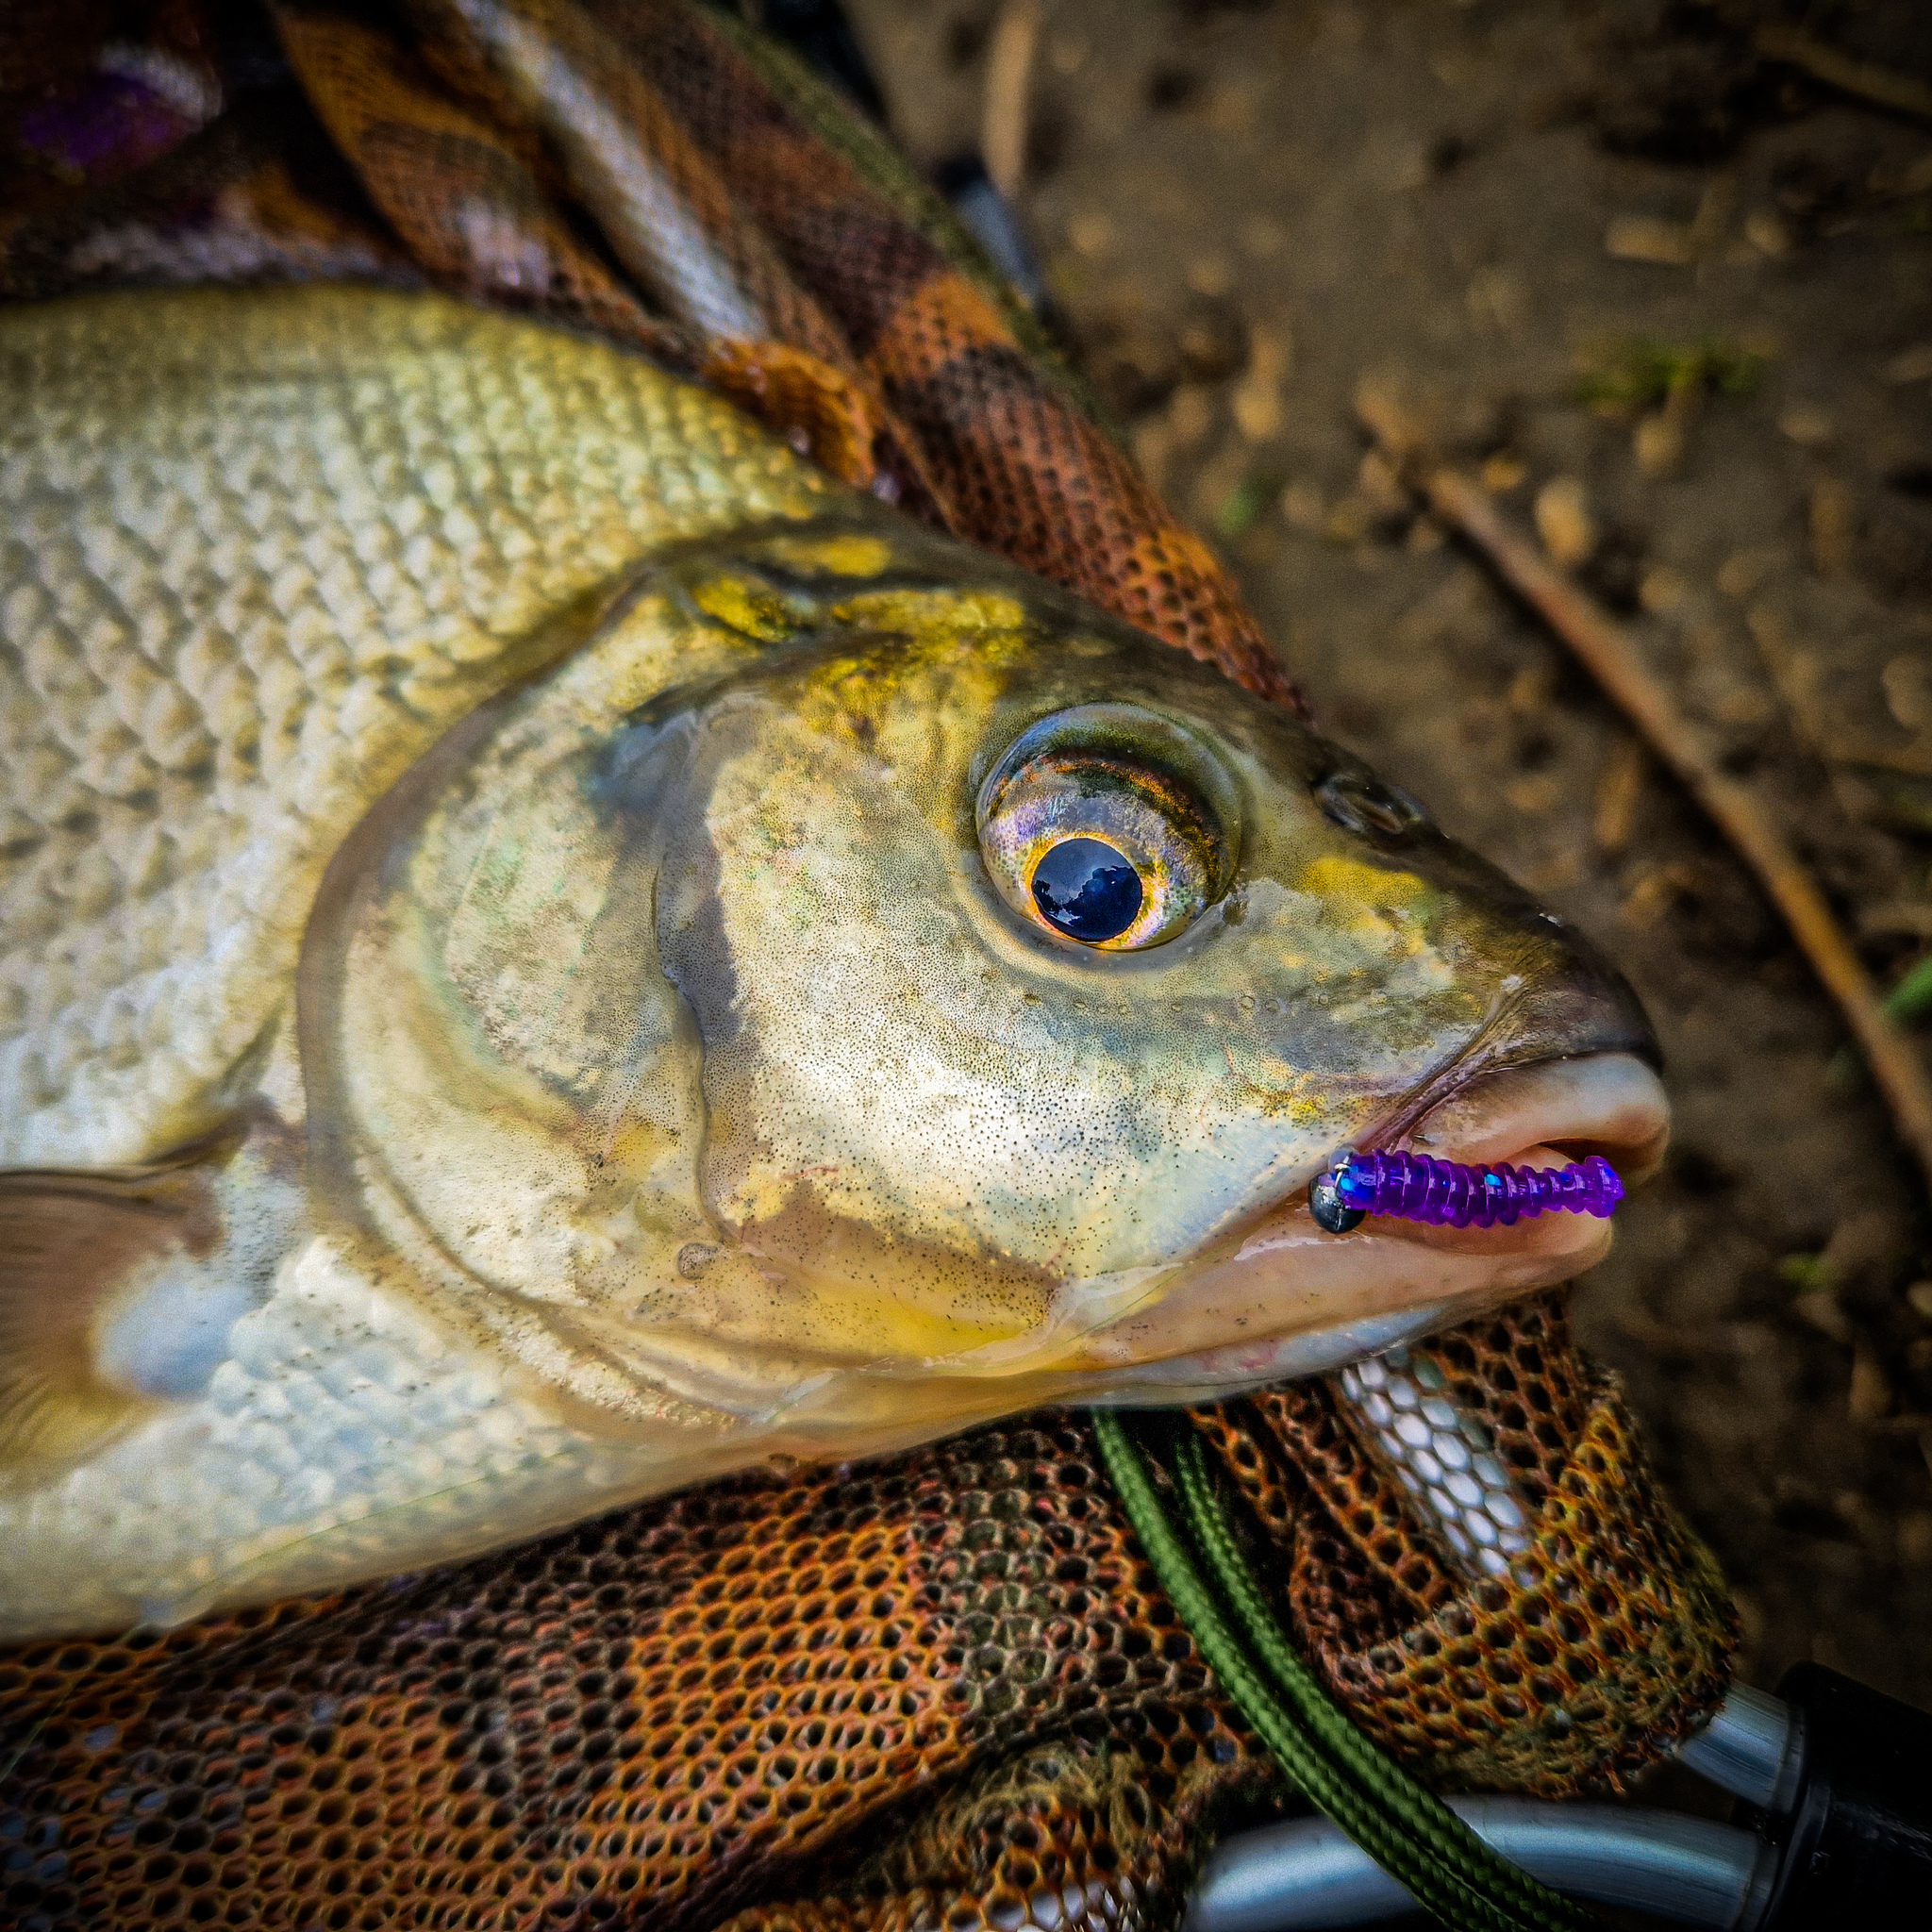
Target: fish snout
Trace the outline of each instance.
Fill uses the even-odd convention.
[[[1517,1004],[1510,1031],[1520,1035],[1522,1057],[1534,1059],[1598,1054],[1629,1054],[1655,1070],[1662,1068],[1662,1050],[1636,991],[1585,937],[1558,914],[1540,910],[1533,915],[1546,942],[1559,949],[1560,958],[1552,968],[1536,974]]]
[[[1659,1165],[1670,1133],[1670,1104],[1659,1077],[1661,1048],[1635,991],[1586,938],[1557,914],[1537,910],[1512,919],[1522,936],[1521,966],[1501,975],[1490,1017],[1456,1056],[1380,1121],[1362,1145],[1390,1148],[1402,1145],[1467,1163],[1566,1164],[1596,1154],[1607,1159],[1626,1184],[1643,1180]]]

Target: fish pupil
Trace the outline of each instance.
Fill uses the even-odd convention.
[[[1077,836],[1056,844],[1041,858],[1033,874],[1032,891],[1042,916],[1058,930],[1076,940],[1095,943],[1115,938],[1129,927],[1141,911],[1144,893],[1137,870],[1117,849],[1098,840]]]

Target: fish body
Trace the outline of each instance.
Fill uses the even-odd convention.
[[[1665,1124],[1635,1003],[1574,938],[1297,719],[1080,601],[844,491],[718,398],[620,349],[425,293],[342,287],[117,292],[0,313],[0,472],[8,530],[0,619],[7,869],[0,875],[0,1636],[110,1627],[328,1587],[497,1546],[618,1503],[772,1459],[868,1454],[1054,1400],[1176,1401],[1324,1368],[1575,1272],[1603,1249],[1596,1223],[1323,1234],[1301,1195],[1336,1148],[1403,1135],[1467,1159],[1599,1149],[1641,1169]],[[1084,837],[1124,855],[1135,922],[1090,944],[1046,917],[1041,856]]]

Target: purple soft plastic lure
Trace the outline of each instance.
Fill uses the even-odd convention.
[[[1507,1225],[1557,1209],[1607,1218],[1624,1196],[1623,1183],[1606,1159],[1596,1155],[1566,1169],[1519,1169],[1509,1164],[1470,1165],[1400,1151],[1360,1154],[1349,1149],[1338,1157],[1310,1186],[1310,1208],[1318,1224],[1332,1233],[1346,1232],[1369,1213],[1456,1227]]]

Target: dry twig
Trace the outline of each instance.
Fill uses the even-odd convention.
[[[1440,515],[1477,547],[1509,586],[1544,619],[1636,726],[1655,753],[1678,777],[1750,867],[1846,1021],[1890,1109],[1897,1129],[1932,1184],[1932,1082],[1910,1041],[1887,1014],[1872,981],[1816,884],[1747,788],[1726,775],[1621,626],[1505,521],[1481,485],[1442,462],[1391,388],[1366,382],[1357,395],[1357,414],[1410,483]]]
[[[1775,24],[1759,26],[1753,40],[1757,49],[1763,57],[1794,66],[1827,86],[1892,109],[1932,120],[1932,88],[1916,78],[1845,55],[1794,27]]]
[[[980,149],[989,177],[1008,204],[1016,206],[1024,179],[1030,75],[1041,22],[1041,0],[1005,0],[993,25],[990,42]]]

